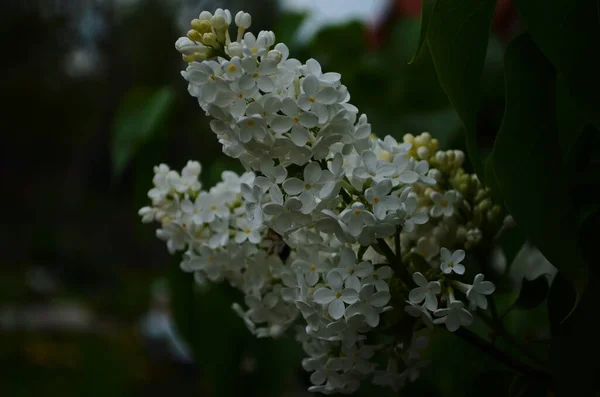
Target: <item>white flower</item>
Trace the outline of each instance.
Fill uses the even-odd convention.
[[[281,109],[284,115],[275,115],[270,122],[271,129],[279,134],[286,133],[291,130],[290,134],[290,138],[294,144],[301,147],[305,145],[309,140],[309,129],[318,125],[318,118],[315,114],[308,111],[301,111],[295,101],[291,98],[287,97],[282,100]]]
[[[436,310],[433,314],[437,317],[434,321],[434,324],[445,324],[448,331],[453,332],[457,330],[461,326],[467,326],[471,324],[473,320],[473,316],[464,306],[463,302],[454,299],[450,292],[448,307]]]
[[[395,168],[393,173],[390,176],[390,177],[395,187],[400,184],[413,184],[419,180],[419,174],[412,170],[412,163],[410,159],[406,153],[402,152],[394,156],[393,163]]]
[[[337,270],[331,270],[326,277],[326,281],[329,287],[320,288],[315,291],[313,298],[317,303],[324,305],[328,305],[328,312],[331,317],[336,320],[344,316],[346,309],[344,303],[352,304],[358,300],[358,293],[356,290],[349,288],[343,288],[343,277]]]
[[[455,207],[458,201],[458,196],[457,192],[453,190],[449,190],[442,194],[438,192],[433,192],[431,195],[431,200],[433,201],[434,205],[431,210],[431,217],[437,217],[443,215],[448,217],[453,215]]]
[[[366,209],[362,203],[356,202],[350,208],[346,208],[339,216],[340,220],[345,223],[350,234],[355,237],[359,236],[363,231],[365,225],[374,225],[376,222],[374,215]]]
[[[249,32],[244,35],[244,38],[242,42],[244,55],[250,59],[254,56],[262,56],[266,54],[267,41],[265,37],[259,37],[258,39],[251,33]]]
[[[441,290],[441,284],[437,281],[429,281],[419,272],[415,272],[413,275],[413,280],[419,286],[411,290],[409,294],[409,298],[410,302],[417,304],[425,300],[424,306],[431,311],[435,311],[438,307],[437,294],[440,294]]]
[[[235,242],[238,244],[248,241],[253,244],[257,244],[261,242],[262,238],[261,230],[262,224],[256,221],[252,222],[246,219],[242,218],[238,220],[237,226],[238,230],[235,237]]]
[[[361,156],[363,166],[355,168],[353,173],[355,177],[366,179],[371,177],[374,181],[378,181],[393,174],[395,170],[395,166],[394,165],[384,161],[378,160],[374,152],[370,151],[364,151]]]
[[[391,297],[390,293],[386,291],[382,291],[376,292],[375,287],[370,284],[363,286],[359,294],[360,301],[348,307],[346,314],[348,318],[358,314],[363,315],[368,325],[376,328],[380,321],[379,314],[381,310],[389,301]]]
[[[388,280],[393,274],[393,269],[389,266],[379,266],[376,271],[372,272],[368,277],[366,277],[362,280],[363,284],[373,284],[377,291],[389,291],[389,286],[386,280]]]
[[[325,194],[331,192],[330,182],[333,182],[333,176],[329,170],[322,170],[317,162],[311,162],[306,165],[303,172],[304,181],[294,177],[285,180],[282,185],[285,192],[290,195],[298,195],[303,206],[303,212],[308,213],[312,211],[316,205],[316,198],[321,198],[322,196],[321,192],[326,186],[327,188]]]
[[[365,191],[365,196],[367,200],[373,207],[374,216],[381,220],[385,219],[387,212],[397,210],[400,206],[400,200],[396,197],[389,195],[392,188],[392,182],[387,178],[376,183]]]
[[[408,306],[405,306],[405,311],[411,316],[420,318],[423,323],[429,328],[433,328],[434,323],[431,314],[425,306],[426,305],[421,305],[415,304],[407,300]]]
[[[483,281],[484,275],[480,273],[475,276],[473,283],[467,290],[466,295],[471,304],[472,309],[479,307],[483,309],[487,309],[488,302],[485,295],[491,295],[495,290],[495,286],[492,282],[488,281]]]
[[[464,274],[466,268],[461,263],[465,257],[465,250],[457,250],[452,253],[446,247],[442,247],[440,251],[441,261],[440,268],[444,274],[450,274],[453,272],[460,275]]]
[[[429,219],[428,215],[424,212],[417,211],[418,202],[417,198],[412,196],[408,196],[402,204],[401,208],[397,212],[399,217],[403,219],[403,231],[410,232],[414,231],[415,225],[419,225],[427,223]]]
[[[414,170],[419,176],[419,180],[423,183],[427,185],[435,185],[437,181],[433,178],[427,175],[429,170],[429,164],[426,160],[422,160],[418,162],[417,162],[415,166],[414,165]],[[411,161],[415,161],[412,158]]]
[[[251,57],[242,59],[241,63],[246,73],[239,79],[239,86],[244,90],[251,90],[256,85],[262,92],[271,92],[274,88],[274,81],[268,76],[276,72],[276,61],[265,59],[257,66],[257,60],[253,57]]]

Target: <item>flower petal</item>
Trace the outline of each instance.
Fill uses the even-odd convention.
[[[382,307],[386,305],[390,300],[391,299],[391,295],[389,292],[385,291],[381,291],[376,293],[370,298],[369,302],[372,306],[377,307]]]
[[[293,177],[286,180],[282,185],[285,192],[290,195],[296,195],[301,193],[304,189],[304,182],[297,178]]]
[[[335,299],[335,294],[331,289],[327,288],[319,288],[314,292],[313,297],[314,301],[319,304],[325,304],[329,303]]]
[[[454,252],[451,257],[452,262],[456,264],[456,263],[460,263],[465,257],[465,251],[460,249]]]
[[[412,277],[414,282],[420,287],[424,287],[428,284],[428,280],[419,272],[415,272]]]
[[[331,317],[336,320],[337,320],[343,317],[345,312],[345,307],[344,302],[340,299],[334,299],[329,305],[328,312]]]
[[[358,301],[358,293],[355,289],[347,288],[343,290],[341,298],[345,303],[352,304]]]

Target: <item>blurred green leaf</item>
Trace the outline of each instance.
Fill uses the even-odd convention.
[[[143,144],[148,141],[161,130],[174,104],[175,96],[172,87],[164,87],[157,89],[153,89],[145,87],[135,87],[128,92],[120,105],[113,123],[111,149],[113,172],[117,177],[121,175],[126,166]]]
[[[280,15],[278,19],[274,30],[277,34],[277,42],[285,43],[292,48],[290,48],[292,53],[297,41],[297,34],[300,28],[308,16],[306,12],[287,12]]]
[[[502,194],[497,182],[494,169],[493,160],[493,153],[490,153],[486,158],[484,166],[485,178],[484,177],[486,187],[490,188],[493,197],[495,202],[502,202]]]
[[[229,396],[242,393],[242,384],[229,380],[240,376],[240,367],[242,351],[241,347],[244,342],[244,336],[250,335],[231,309],[231,301],[224,293],[220,285],[211,286],[210,290],[199,294],[193,275],[182,271],[178,266],[172,265],[169,271],[169,288],[171,295],[173,315],[177,329],[192,350],[195,362],[211,381],[216,396]]]
[[[525,309],[531,309],[536,307],[543,303],[546,298],[547,298],[549,290],[548,280],[545,276],[541,276],[533,280],[523,279],[520,292],[514,306]]]
[[[555,71],[526,34],[513,41],[508,47],[505,60],[506,84],[506,107],[504,119],[495,143],[493,160],[496,178],[505,198],[506,206],[529,240],[540,249],[550,262],[571,279],[579,297],[587,284],[588,270],[578,245],[576,231],[576,217],[569,194],[566,176],[561,162],[555,160],[562,158],[558,137],[555,107]]]
[[[466,393],[466,397],[478,397],[484,395],[487,397],[505,397],[509,395],[509,392],[515,377],[515,373],[512,371],[501,369],[494,369],[482,373],[475,377],[474,379],[467,388]]]
[[[420,34],[417,48],[412,58],[409,63],[411,64],[420,61],[423,47],[426,43],[426,39],[430,21],[434,11],[436,0],[422,0],[421,15]]]
[[[563,320],[571,310],[577,297],[567,277],[560,272],[554,278],[548,299],[548,310],[552,334],[552,339],[550,352],[553,371],[558,382],[557,396],[587,396],[596,395],[600,389],[600,381],[597,376],[600,371],[600,361],[596,359],[600,354],[600,341],[597,335],[597,330],[589,320],[597,311],[597,292],[600,285],[597,278],[590,279],[589,286],[584,293],[577,308],[567,319]]]
[[[436,69],[439,80],[451,103],[459,114],[466,131],[468,155],[480,179],[484,181],[484,167],[477,135],[477,115],[480,107],[481,95],[481,86],[480,82],[486,57],[489,33],[496,0],[438,0],[431,18],[427,34],[427,41]]]
[[[557,0],[549,2],[544,0],[515,0],[520,16],[532,38],[541,51],[556,68],[564,78],[571,94],[581,108],[585,110],[597,128],[600,128],[600,74],[600,47],[597,42],[600,37],[600,6],[597,1],[589,0]]]

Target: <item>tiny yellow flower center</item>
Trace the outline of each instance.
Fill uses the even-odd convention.
[[[309,97],[309,102],[314,103],[315,102],[315,98],[313,97]]]
[[[212,256],[210,256],[207,258],[208,262],[212,262],[210,263],[214,262],[214,259],[216,259]]]
[[[314,264],[310,266],[310,270],[314,272],[315,270],[316,272],[317,268]]]
[[[214,82],[215,81],[218,79],[213,75],[212,74],[209,78],[210,80]]]
[[[373,198],[373,202],[376,204],[380,202],[380,198],[376,196]]]
[[[210,206],[211,210],[213,210],[213,211],[217,209],[217,206],[214,204]]]
[[[249,127],[253,127],[255,125],[255,121],[253,119],[249,119],[247,122],[247,124]]]
[[[383,151],[381,154],[381,159],[388,162],[391,162],[391,153],[387,151]]]
[[[359,209],[355,209],[354,208],[353,213],[355,216],[359,216],[361,214],[361,210]]]
[[[300,121],[298,117],[294,117],[293,119],[292,117],[292,120],[294,124],[298,124]]]
[[[252,48],[251,51],[254,55],[255,54],[258,52],[258,49],[256,48]]]
[[[311,189],[312,188],[311,184],[307,184],[309,183],[305,184],[304,188],[307,190]]]
[[[443,207],[447,207],[449,203],[447,202],[449,201],[443,200],[440,201],[440,206]]]
[[[342,293],[338,291],[338,292],[335,293],[335,297],[338,298],[340,298],[342,295]]]
[[[257,78],[261,75],[257,72],[255,72],[251,75],[255,78]]]
[[[249,234],[251,233],[251,229],[247,228],[245,230],[244,228],[244,233]]]

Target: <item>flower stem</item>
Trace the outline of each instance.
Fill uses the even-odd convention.
[[[473,345],[483,352],[512,369],[520,373],[525,376],[541,381],[550,386],[554,386],[555,382],[553,378],[549,373],[530,366],[514,358],[510,355],[499,349],[473,332],[461,326],[454,334]]]
[[[377,241],[376,247],[381,251],[388,261],[390,265],[397,273],[400,278],[407,286],[411,286],[411,277],[403,263],[400,255],[396,255],[392,250],[384,239],[380,238]]]
[[[512,335],[508,331],[504,326],[497,316],[491,318],[483,312],[479,311],[478,310],[477,314],[497,335],[503,338],[507,342],[523,354],[533,362],[542,367],[546,367],[546,363],[541,360],[534,354]],[[495,305],[491,306],[495,308]]]

